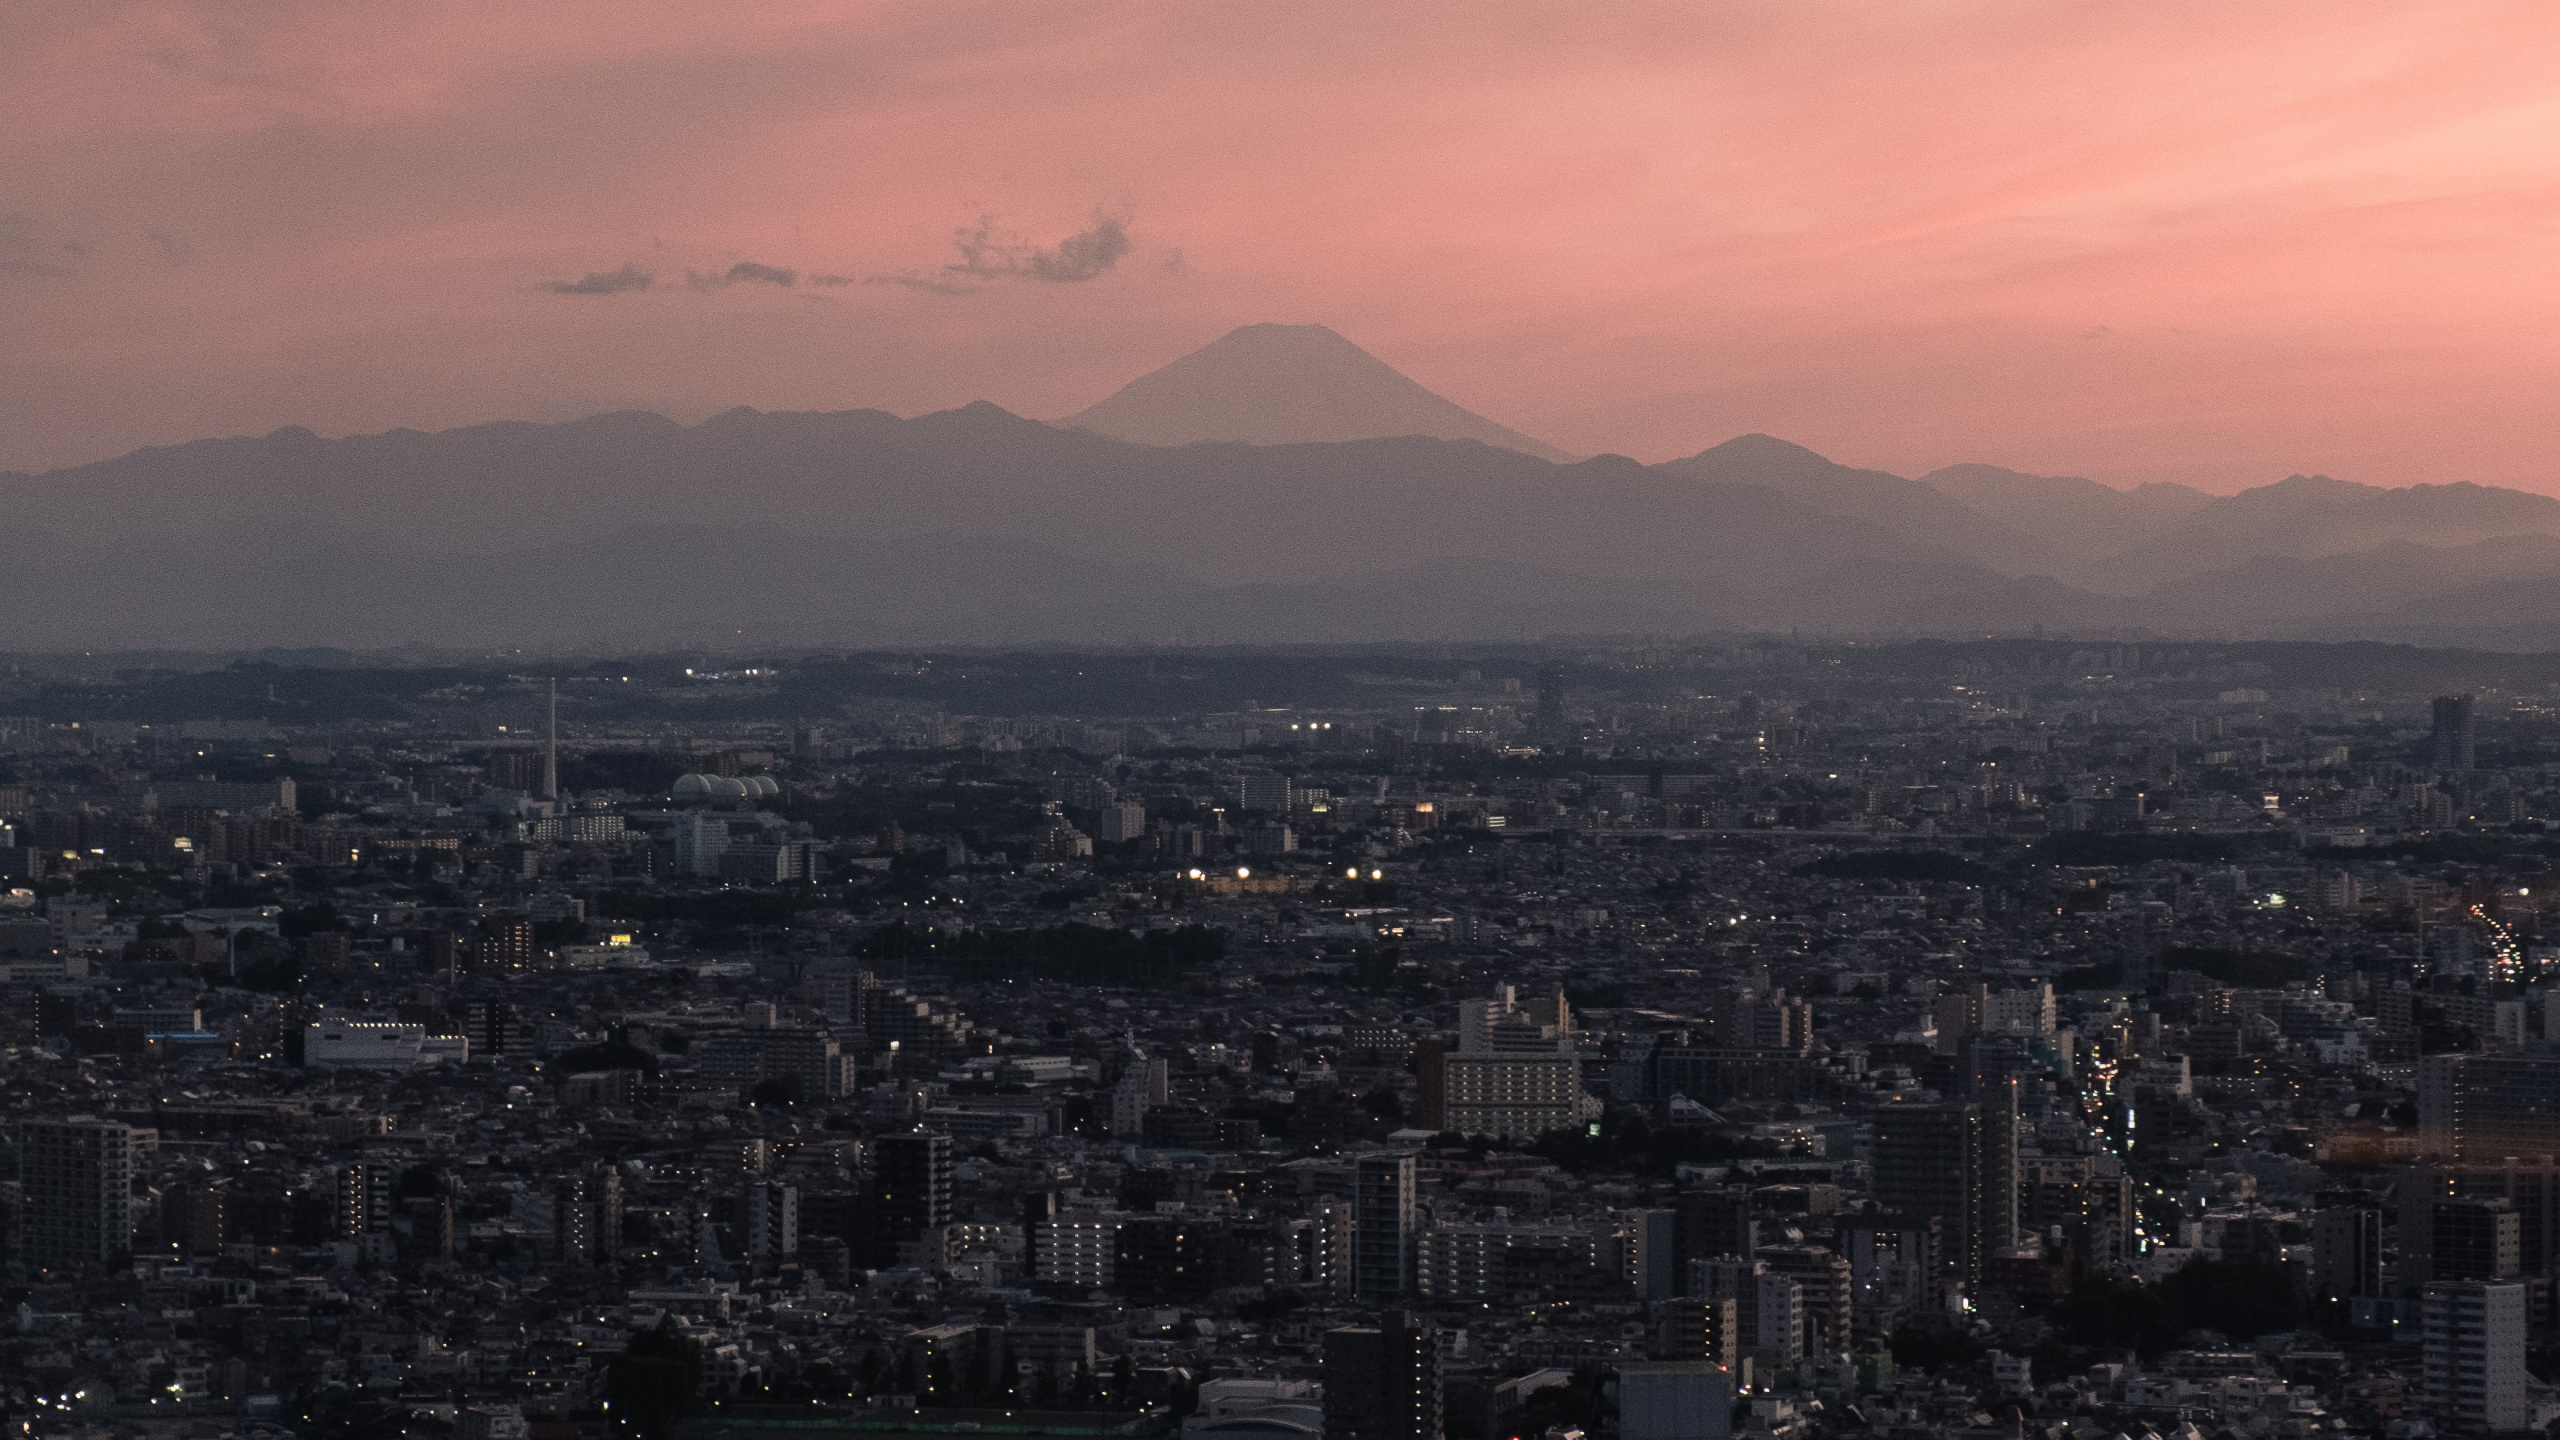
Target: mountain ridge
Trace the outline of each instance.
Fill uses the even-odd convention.
[[[1528,629],[1773,630],[1946,635],[2050,627],[2548,644],[2545,617],[2560,624],[2560,501],[2460,483],[2395,491],[2305,476],[2224,498],[2169,488],[2149,495],[1987,467],[1949,467],[1918,479],[1847,466],[1775,437],[1748,435],[1657,466],[1609,454],[1561,464],[1479,442],[1410,436],[1266,446],[1239,442],[1160,447],[1054,426],[978,402],[905,420],[882,411],[726,411],[689,426],[646,411],[326,439],[299,428],[162,447],[37,475],[0,475],[0,499],[15,517],[0,595],[21,646],[503,643],[784,632],[796,643],[1064,641],[1139,635],[1256,639],[1516,635]]]
[[[1055,423],[1161,447],[1219,441],[1261,444],[1314,443],[1417,435],[1446,440],[1471,440],[1562,464],[1579,458],[1459,406],[1425,388],[1325,325],[1247,324],[1130,382],[1105,399]]]

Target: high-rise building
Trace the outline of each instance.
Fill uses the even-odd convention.
[[[1934,1217],[1942,1228],[1944,1273],[1969,1291],[1979,1289],[1987,1262],[2014,1244],[2017,1215],[2018,1123],[2014,1083],[1995,1087],[1979,1101],[1881,1106],[1874,1121],[1874,1195],[1880,1206],[1908,1217]]]
[[[1286,777],[1273,772],[1246,772],[1235,780],[1235,794],[1240,810],[1284,815],[1289,807],[1289,783]]]
[[[2412,1167],[2394,1188],[2400,1200],[2400,1279],[2416,1284],[2432,1278],[2489,1278],[2430,1274],[2426,1242],[2432,1241],[2433,1223],[2429,1210],[2438,1200],[2502,1200],[2513,1208],[2518,1220],[2517,1275],[2528,1278],[2560,1275],[2560,1155],[2546,1153],[2462,1164]]]
[[[132,1135],[126,1124],[83,1115],[57,1121],[28,1121],[23,1127],[20,1163],[26,1226],[21,1248],[26,1264],[35,1270],[74,1275],[102,1272],[131,1252]]]
[[[1133,1142],[1142,1139],[1146,1114],[1149,1110],[1169,1103],[1169,1064],[1161,1057],[1133,1060],[1114,1087],[1111,1098],[1111,1130],[1114,1139]]]
[[[1843,1219],[1838,1233],[1850,1267],[1853,1324],[1868,1333],[1888,1333],[1906,1316],[1925,1313],[1934,1307],[1942,1285],[1941,1228],[1935,1219],[1906,1217],[1878,1211]]]
[[[1774,1272],[1765,1261],[1736,1257],[1720,1257],[1691,1263],[1689,1286],[1692,1296],[1736,1305],[1737,1331],[1742,1348],[1780,1367],[1791,1365],[1804,1354],[1806,1334],[1806,1306],[1802,1286],[1791,1276]]]
[[[1390,1310],[1376,1327],[1343,1327],[1326,1332],[1323,1361],[1323,1440],[1441,1440],[1443,1425],[1442,1343],[1438,1330],[1407,1312]]]
[[[1635,1213],[1633,1229],[1633,1267],[1636,1295],[1646,1301],[1667,1300],[1678,1293],[1681,1278],[1678,1266],[1678,1212],[1668,1209],[1647,1209]]]
[[[1459,1001],[1455,1054],[1437,1045],[1417,1051],[1424,1122],[1445,1130],[1509,1141],[1524,1141],[1581,1123],[1590,1107],[1584,1096],[1571,1007],[1560,989],[1522,1004],[1510,985],[1497,985],[1490,997]]]
[[[719,875],[721,857],[730,847],[730,829],[725,815],[710,810],[694,810],[679,816],[673,831],[673,857],[675,869],[682,873],[706,877]]]
[[[2536,1156],[2560,1152],[2560,1059],[2483,1052],[2428,1055],[2420,1059],[2418,1078],[2419,1139],[2422,1150],[2441,1163],[2494,1162],[2509,1156]]]
[[[1540,668],[1537,679],[1537,707],[1532,731],[1533,737],[1543,743],[1557,743],[1567,738],[1564,675],[1561,666],[1547,665]]]
[[[1106,843],[1122,843],[1140,838],[1146,833],[1147,819],[1143,805],[1134,799],[1121,799],[1102,805],[1094,837],[1098,841]]]
[[[1653,1353],[1658,1359],[1702,1363],[1730,1367],[1743,1347],[1739,1302],[1730,1298],[1709,1299],[1703,1296],[1678,1296],[1654,1305]]]
[[[482,968],[512,971],[528,970],[533,963],[534,947],[533,923],[529,917],[521,915],[500,915],[484,920],[477,959]]]
[[[2436,770],[2467,771],[2475,769],[2476,753],[2475,697],[2468,694],[2437,696],[2432,703],[2430,739],[2431,760]]]
[[[1363,1157],[1354,1164],[1352,1295],[1363,1302],[1391,1302],[1409,1292],[1412,1287],[1416,1248],[1416,1165],[1412,1155]]]
[[[622,1225],[620,1175],[608,1166],[560,1179],[552,1188],[550,1226],[554,1257],[564,1264],[579,1266],[603,1263],[618,1253]]]
[[[883,1267],[896,1264],[899,1247],[945,1229],[953,1219],[953,1166],[951,1138],[946,1134],[917,1132],[880,1136],[871,1142],[872,1264]]]
[[[2424,1259],[2429,1279],[2490,1281],[2515,1278],[2521,1269],[2521,1221],[2510,1202],[2497,1198],[2435,1198],[2428,1202],[2428,1222],[2424,1239],[2428,1249]]]
[[[162,1194],[160,1224],[162,1241],[180,1257],[220,1253],[228,1239],[227,1196],[219,1185],[200,1181],[173,1185]]]
[[[394,1207],[395,1168],[380,1162],[352,1162],[338,1171],[334,1208],[335,1232],[340,1238],[350,1238],[389,1229]]]
[[[1830,1247],[1812,1244],[1764,1246],[1756,1255],[1770,1273],[1795,1281],[1801,1293],[1804,1348],[1808,1351],[1847,1350],[1851,1341],[1854,1287],[1849,1262]]]
[[[1748,1191],[1739,1187],[1718,1187],[1684,1192],[1674,1197],[1675,1229],[1674,1267],[1684,1294],[1690,1265],[1693,1260],[1750,1255],[1759,1245],[1759,1222]]]
[[[2523,1431],[2531,1418],[2526,1393],[2526,1288],[2522,1284],[2479,1281],[2438,1281],[2427,1284],[2422,1301],[2423,1354],[2421,1392],[2423,1411],[2443,1432],[2470,1435]]]
[[[2313,1257],[2313,1298],[2332,1303],[2381,1294],[2383,1215],[2381,1207],[2358,1197],[2322,1207],[2314,1217],[2312,1229]]]
[[[762,1032],[758,1072],[763,1080],[783,1080],[796,1084],[801,1101],[812,1103],[837,1098],[844,1078],[838,1041],[826,1031],[803,1027],[775,1027]]]
[[[740,1197],[739,1230],[744,1255],[755,1262],[780,1263],[797,1257],[800,1247],[799,1191],[795,1185],[753,1179],[744,1185]]]

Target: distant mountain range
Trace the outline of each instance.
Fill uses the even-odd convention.
[[[1409,436],[1475,441],[1564,464],[1577,457],[1470,412],[1421,386],[1324,325],[1255,324],[1238,328],[1211,344],[1140,378],[1099,403],[1058,423],[1143,444],[1164,446],[1223,440],[1263,445],[1334,442]]]
[[[1610,455],[1574,460],[1440,399],[1320,326],[1243,329],[1054,426],[981,404],[905,420],[881,412],[725,413],[690,427],[645,412],[325,440],[303,430],[158,448],[37,476],[1,473],[0,646],[17,649],[319,645],[589,646],[1341,641],[1791,629],[1887,635],[2052,631],[2387,640],[2533,650],[2560,648],[2560,500],[2462,483],[2391,490],[2301,476],[2225,498],[2166,484],[2130,490],[1968,464],[1913,479],[1838,465],[1797,445],[1755,434],[1658,466]]]

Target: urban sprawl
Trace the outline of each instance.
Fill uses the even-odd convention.
[[[1728,1435],[2121,1439],[2519,1434],[2560,1423],[2560,933],[2560,666],[2542,658],[2345,647],[2028,640],[1862,646],[1792,639],[1699,645],[382,663],[20,658],[0,679],[0,1216],[11,1323],[0,1330],[0,1420],[39,1436],[1057,1436],[1116,1440],[1720,1440]]]

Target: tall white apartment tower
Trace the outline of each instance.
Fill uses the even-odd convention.
[[[2518,1283],[2481,1281],[2437,1281],[2426,1286],[2422,1306],[2423,1340],[2422,1399],[2427,1417],[2448,1433],[2477,1435],[2527,1429],[2530,1415],[2526,1392],[2526,1288]]]

